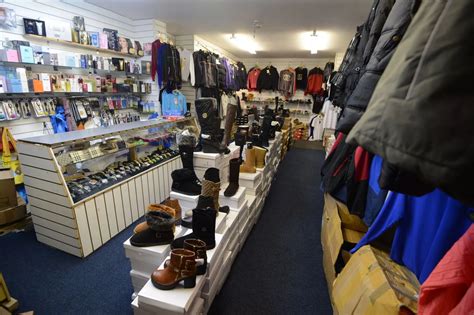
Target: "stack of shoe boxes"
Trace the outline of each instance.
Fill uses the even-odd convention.
[[[208,168],[213,167],[219,169],[220,173],[220,177],[221,183],[227,183],[229,175],[229,163],[232,158],[238,157],[239,152],[239,148],[234,146],[229,146],[230,154],[225,154],[196,152],[193,154],[194,158],[193,159],[194,167],[197,177],[202,180],[205,172]]]

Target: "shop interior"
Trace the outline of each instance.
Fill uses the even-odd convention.
[[[473,49],[474,1],[424,0],[257,0],[134,0],[3,0],[0,9],[0,315],[71,314],[342,314],[474,314],[474,195],[472,187],[474,152],[470,137],[474,134],[474,96],[469,77],[474,71],[474,64],[467,60]]]

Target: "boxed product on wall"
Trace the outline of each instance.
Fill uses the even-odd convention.
[[[3,189],[0,189],[0,211],[7,208],[14,207],[17,205],[17,199],[15,187],[14,178],[10,169],[0,169],[0,185]]]
[[[339,314],[416,314],[418,305],[418,297],[420,285],[415,275],[405,267],[397,264],[384,252],[376,249],[368,245],[360,248],[357,252],[353,254],[350,260],[335,280],[332,293],[335,308],[334,310]]]

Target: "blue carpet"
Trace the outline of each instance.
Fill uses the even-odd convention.
[[[322,251],[320,239],[323,202],[323,196],[319,189],[320,179],[319,171],[324,159],[324,151],[292,149],[281,163],[259,220],[250,234],[242,250],[236,258],[226,282],[212,304],[209,314],[333,314],[322,265]]]
[[[332,312],[322,267],[322,252],[320,242],[320,228],[323,198],[318,188],[320,180],[319,171],[324,157],[321,151],[293,149],[281,163],[261,216],[238,256],[224,286],[212,305],[210,314],[331,314]],[[129,274],[131,268],[129,261],[125,256],[122,244],[132,233],[133,225],[115,237],[87,258],[81,259],[49,247],[36,241],[33,232],[12,233],[0,238],[0,267],[12,295],[20,301],[20,311],[34,310],[36,314],[131,314],[131,296],[133,291]]]

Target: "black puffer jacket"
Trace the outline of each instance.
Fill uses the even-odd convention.
[[[347,134],[362,115],[365,110],[374,90],[376,85],[404,34],[412,18],[411,11],[415,0],[398,0],[394,5],[383,27],[381,34],[368,63],[354,90],[348,99],[343,112],[337,126],[337,130]]]
[[[472,75],[474,71],[472,56],[474,49],[474,20],[471,15],[474,10],[474,0],[423,0],[419,9],[378,83],[365,113],[351,131],[346,141],[358,144],[370,151],[381,156],[388,162],[402,170],[410,172],[427,183],[439,188],[468,205],[474,206],[473,180],[474,176],[474,91],[472,87]]]
[[[347,65],[345,69],[340,68],[341,76],[335,84],[338,88],[337,93],[334,99],[334,104],[341,107],[345,106],[348,96],[351,95],[359,80],[361,72],[364,70],[368,62],[381,33],[382,28],[391,10],[395,1],[393,0],[374,0],[371,10],[367,19],[360,30],[360,36],[351,61]]]

